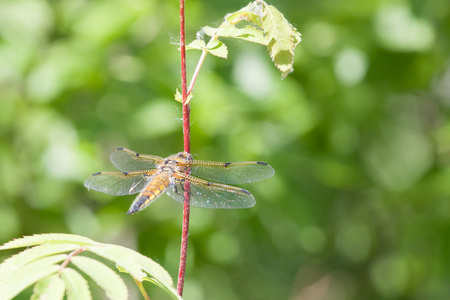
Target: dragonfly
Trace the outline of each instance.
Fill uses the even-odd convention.
[[[274,175],[275,171],[269,164],[259,161],[235,162],[221,162],[198,160],[193,160],[192,155],[186,152],[180,152],[165,158],[157,156],[137,153],[125,148],[117,148],[111,155],[111,162],[122,172],[96,172],[86,179],[84,185],[89,189],[117,196],[134,194],[139,193],[128,210],[127,214],[132,214],[142,210],[165,193],[178,202],[184,202],[186,191],[190,199],[190,205],[194,207],[221,209],[248,208],[255,205],[255,198],[248,190],[227,184],[235,184],[255,182],[269,178]]]

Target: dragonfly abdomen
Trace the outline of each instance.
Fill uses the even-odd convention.
[[[132,214],[141,210],[148,206],[151,202],[161,195],[166,190],[170,183],[170,175],[164,172],[161,172],[153,178],[153,179],[147,186],[136,198],[130,208],[127,214]]]

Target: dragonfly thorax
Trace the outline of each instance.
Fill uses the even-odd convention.
[[[171,174],[176,171],[179,172],[185,172],[188,166],[193,160],[192,156],[189,153],[185,152],[179,152],[179,153],[172,155],[165,159],[163,161],[159,166],[159,170],[162,172],[166,172],[170,174]]]

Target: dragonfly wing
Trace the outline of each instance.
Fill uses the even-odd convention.
[[[122,171],[127,172],[154,169],[163,161],[163,158],[156,156],[148,155],[144,154],[140,154],[125,148],[117,148],[111,155],[111,160],[116,167]]]
[[[216,182],[231,184],[249,183],[266,179],[274,175],[275,171],[271,166],[266,163],[253,161],[249,162],[234,162],[230,163],[195,160],[190,164],[191,170],[191,175]]]
[[[218,209],[225,209],[246,208],[254,206],[255,200],[252,194],[246,190],[239,188],[210,182],[180,173],[174,173],[174,182],[168,189],[168,195],[177,201],[184,202],[185,190],[185,183],[188,179],[190,183],[190,205],[196,207]]]
[[[148,172],[99,172],[93,174],[87,178],[84,184],[88,189],[92,189],[101,192],[112,195],[120,196],[121,195],[128,195],[137,193],[144,189],[151,179],[153,174]]]

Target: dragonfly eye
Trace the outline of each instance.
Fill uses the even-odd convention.
[[[193,160],[192,155],[186,152],[179,152],[177,155],[177,157],[183,159],[185,161],[191,161]]]

